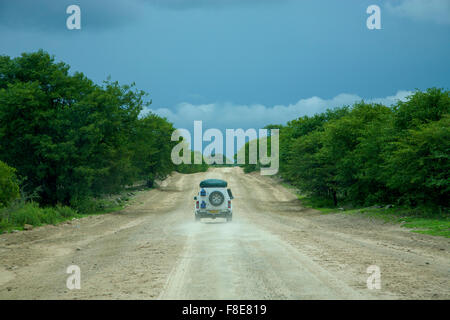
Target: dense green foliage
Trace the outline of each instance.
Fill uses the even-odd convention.
[[[34,226],[38,226],[44,224],[55,224],[62,221],[79,216],[75,210],[67,206],[62,206],[58,205],[53,207],[49,207],[41,208],[37,203],[31,202],[26,203],[21,203],[15,206],[1,210],[0,213],[0,232],[4,230],[9,230],[15,228],[20,228],[27,224]]]
[[[302,192],[318,198],[329,199],[336,205],[340,203],[351,203],[357,205],[367,205],[385,203],[395,203],[413,206],[423,206],[448,208],[450,196],[450,179],[449,175],[450,163],[450,104],[449,91],[433,88],[423,92],[417,91],[404,102],[399,102],[391,108],[379,104],[357,103],[351,107],[346,106],[325,112],[311,117],[305,116],[290,122],[280,130],[280,174],[282,178],[299,188]],[[256,169],[256,165],[245,165],[243,169],[247,172]]]
[[[26,54],[13,59],[7,56],[0,56],[0,159],[16,169],[18,175],[26,180],[25,191],[29,193],[39,189],[38,202],[42,205],[53,205],[57,204],[79,206],[89,198],[120,191],[127,185],[144,180],[151,186],[154,180],[163,178],[175,169],[169,157],[173,144],[169,139],[174,129],[171,123],[151,113],[143,117],[139,116],[144,107],[150,103],[144,101],[146,93],[134,89],[134,86],[120,85],[116,82],[106,81],[101,85],[95,84],[80,72],[69,73],[69,66],[61,62],[57,63],[52,56],[42,51]],[[5,170],[2,165],[0,169],[1,181],[10,179],[11,171]]]
[[[8,166],[4,162],[0,161],[0,208],[8,205],[14,200],[19,197],[19,186],[15,174],[15,169]]]

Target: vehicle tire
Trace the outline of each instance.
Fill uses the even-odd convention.
[[[226,221],[229,222],[233,221],[232,220],[232,215],[230,215],[226,217]]]
[[[213,191],[209,196],[209,202],[214,206],[219,206],[224,202],[225,198],[223,194],[219,191]]]
[[[201,221],[201,217],[197,215],[195,215],[195,221],[197,222]]]

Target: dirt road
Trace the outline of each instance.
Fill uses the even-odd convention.
[[[165,181],[160,189],[141,192],[127,209],[117,213],[90,217],[55,226],[46,226],[19,233],[0,235],[0,299],[250,299],[450,299],[450,239],[413,233],[400,227],[359,217],[336,214],[325,215],[302,207],[294,195],[272,179],[254,174],[244,175],[240,168],[219,168],[203,173],[188,175],[175,174]],[[228,224],[218,219],[195,223],[192,210],[194,196],[199,182],[206,178],[222,178],[227,180],[235,195],[233,222]],[[69,290],[66,286],[66,268],[71,265],[78,265],[81,271],[81,290]],[[381,289],[368,290],[366,282],[368,277],[367,268],[372,265],[379,266],[381,273]]]

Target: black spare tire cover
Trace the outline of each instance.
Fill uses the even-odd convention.
[[[213,187],[220,188],[226,188],[227,186],[227,182],[223,180],[217,179],[209,179],[201,181],[200,186],[200,188],[215,188]]]
[[[217,206],[221,205],[224,201],[224,195],[219,191],[213,191],[209,196],[209,201],[213,206]]]

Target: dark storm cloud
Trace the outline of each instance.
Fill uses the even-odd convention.
[[[249,5],[272,4],[277,4],[289,1],[291,0],[141,0],[153,5],[164,7],[172,9],[176,9],[180,10],[187,9],[205,7],[221,7],[233,5]]]
[[[12,29],[34,29],[46,31],[65,31],[66,20],[69,15],[66,12],[67,7],[74,4],[80,6],[82,15],[82,28],[86,27],[98,29],[114,27],[131,21],[139,15],[139,6],[143,5],[141,0],[129,0],[125,1],[119,0],[0,0],[0,26]]]
[[[169,10],[181,10],[242,5],[256,5],[261,4],[286,2],[291,0],[0,0],[0,27],[7,27],[11,29],[33,29],[47,31],[65,31],[65,25],[68,14],[66,14],[66,8],[70,5],[74,4],[80,6],[82,14],[82,28],[87,28],[100,29],[117,27],[139,18],[146,6],[150,6],[168,9]]]

